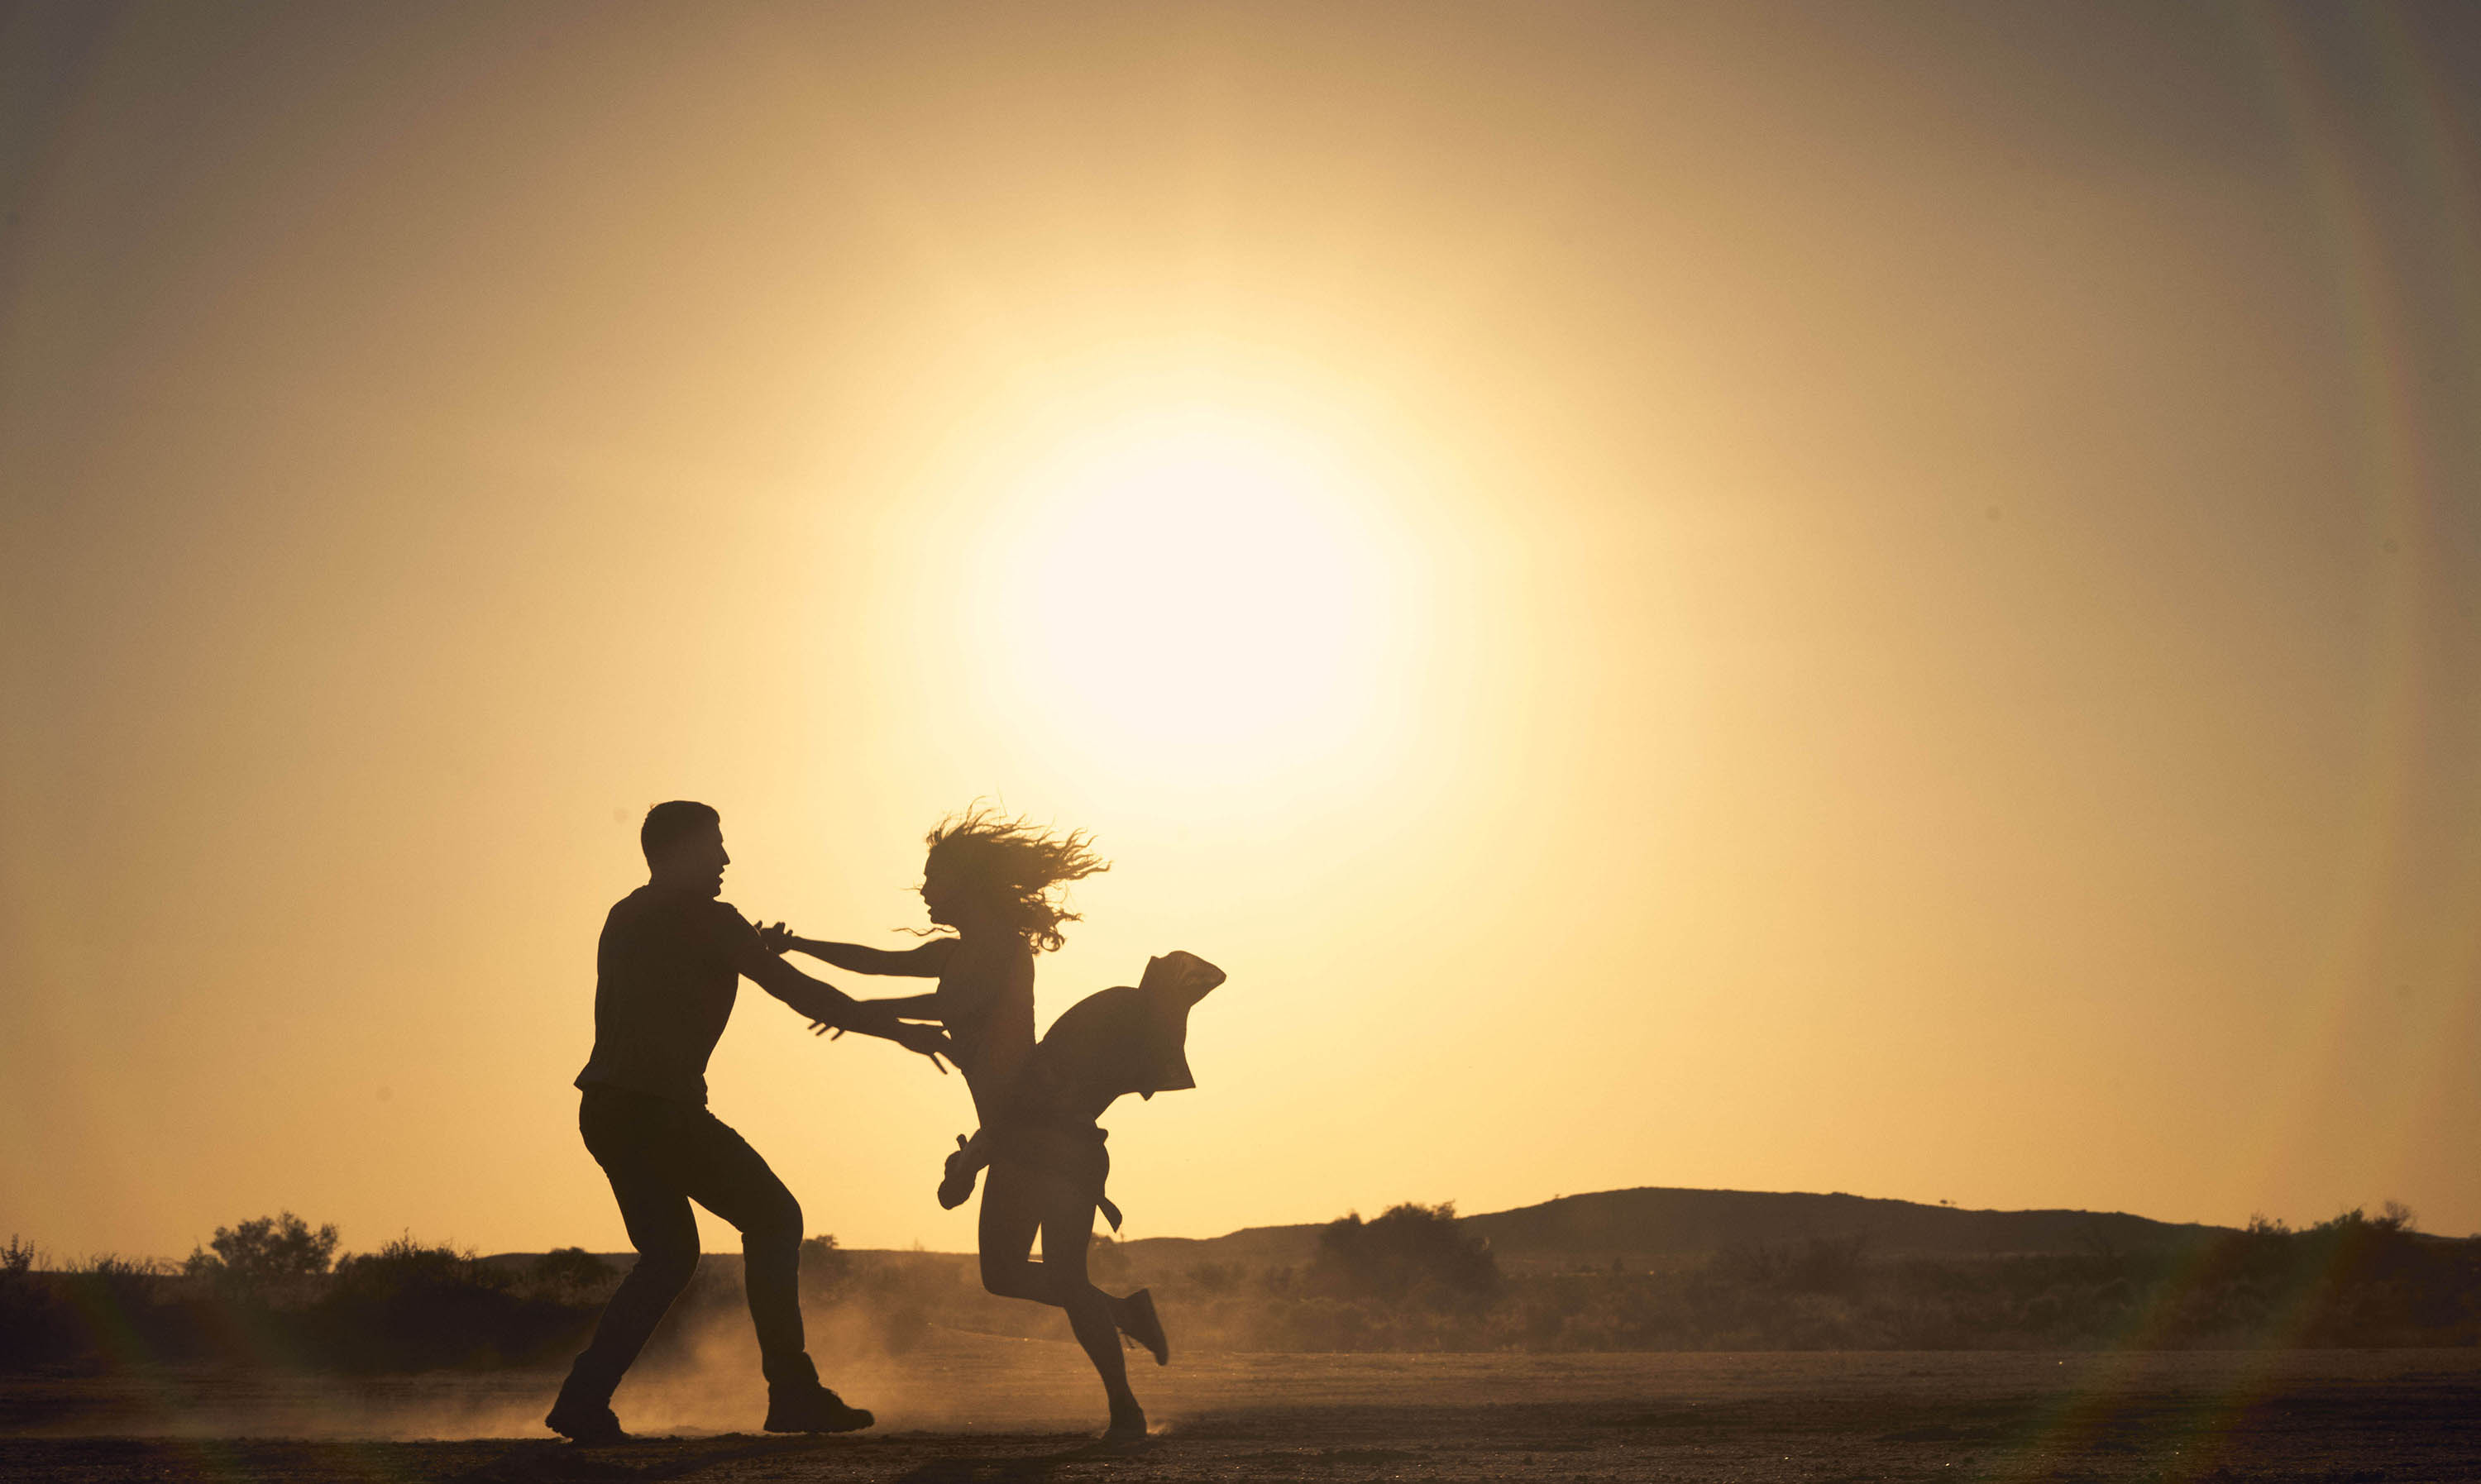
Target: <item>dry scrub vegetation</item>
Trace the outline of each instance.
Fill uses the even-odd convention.
[[[1449,1207],[1405,1206],[1327,1225],[1309,1263],[1255,1268],[1213,1262],[1156,1271],[1099,1240],[1093,1269],[1107,1288],[1152,1287],[1184,1349],[1277,1352],[2062,1348],[2470,1345],[2481,1341],[2481,1240],[2425,1237],[2399,1209],[2372,1218],[2356,1210],[2304,1231],[2270,1222],[2147,1248],[1972,1258],[1875,1258],[1858,1236],[1738,1246],[1658,1271],[1612,1266],[1510,1276]],[[363,1373],[558,1365],[581,1344],[619,1270],[575,1247],[523,1260],[489,1259],[404,1237],[370,1253],[336,1256],[337,1235],[286,1212],[226,1228],[181,1264],[101,1257],[53,1271],[14,1237],[0,1253],[0,1368],[92,1371],[153,1364],[253,1365]],[[804,1244],[803,1302],[824,1333],[900,1355],[936,1328],[1057,1339],[1058,1313],[983,1294],[972,1258],[933,1253],[849,1253],[825,1236]],[[738,1257],[710,1255],[648,1356],[686,1358],[705,1337],[745,1327]]]

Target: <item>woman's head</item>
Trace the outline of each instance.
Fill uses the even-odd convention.
[[[959,927],[966,917],[980,916],[1025,939],[1035,950],[1058,950],[1064,941],[1060,926],[1079,918],[1058,904],[1055,888],[1110,868],[1092,851],[1090,839],[1082,830],[1057,835],[979,804],[943,821],[925,838],[927,849],[922,894],[932,923]]]

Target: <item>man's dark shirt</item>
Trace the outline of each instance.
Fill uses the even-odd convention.
[[[755,929],[728,902],[651,885],[640,888],[612,908],[600,940],[595,1012],[596,1039],[589,1061],[575,1080],[579,1088],[608,1085],[702,1106],[707,1102],[704,1069],[735,1004],[739,976],[734,964],[756,940]]]

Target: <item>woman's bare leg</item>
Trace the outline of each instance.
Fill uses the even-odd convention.
[[[1032,1184],[1022,1169],[1011,1165],[993,1166],[984,1185],[979,1215],[979,1246],[981,1276],[986,1290],[994,1294],[1058,1306],[1042,1265],[1030,1258],[1042,1220]]]
[[[1044,1181],[1041,1201],[1042,1269],[1058,1303],[1067,1313],[1074,1334],[1097,1370],[1110,1401],[1111,1435],[1144,1436],[1145,1416],[1130,1388],[1119,1340],[1118,1301],[1092,1285],[1087,1274],[1087,1255],[1095,1208],[1091,1193],[1066,1181]]]
[[[1047,1177],[1007,1162],[993,1164],[984,1185],[979,1218],[980,1266],[985,1289],[992,1293],[1062,1308],[1106,1388],[1115,1431],[1143,1433],[1143,1413],[1130,1389],[1118,1338],[1122,1302],[1095,1288],[1088,1279],[1086,1260],[1094,1210],[1091,1195],[1071,1182]],[[1043,1242],[1043,1260],[1032,1261],[1030,1253],[1038,1231]]]

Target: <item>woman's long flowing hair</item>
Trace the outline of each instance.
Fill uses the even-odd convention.
[[[1080,829],[1058,835],[978,801],[963,812],[942,820],[926,838],[927,863],[936,861],[991,902],[1003,920],[1036,951],[1055,950],[1063,946],[1062,924],[1079,920],[1080,915],[1063,909],[1056,896],[1058,887],[1110,869],[1110,864],[1094,853],[1090,837]]]

